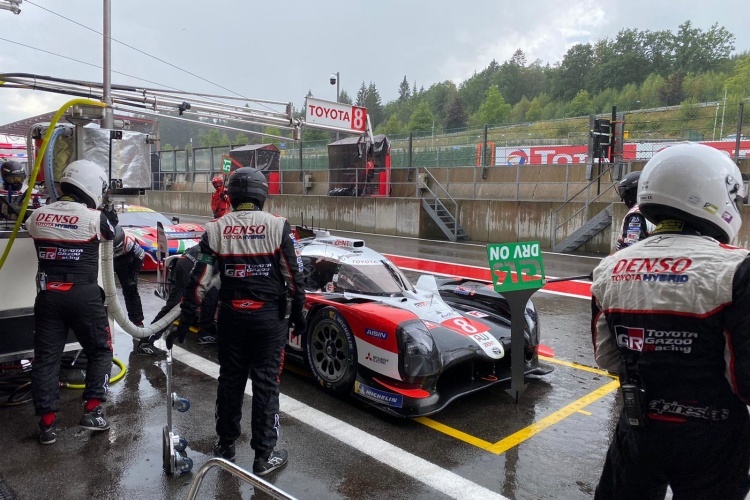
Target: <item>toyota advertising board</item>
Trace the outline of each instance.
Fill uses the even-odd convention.
[[[553,145],[549,146],[496,147],[495,165],[502,166],[529,165],[576,164],[585,164],[587,160],[588,145]],[[627,143],[623,145],[622,161],[643,160],[648,160],[656,153],[667,147],[678,143],[679,141],[669,142]],[[723,151],[733,158],[735,149],[735,143],[728,141],[705,141],[701,143]],[[750,156],[750,141],[741,141],[740,145],[739,156],[741,158]]]
[[[366,108],[343,103],[339,103],[312,98],[308,97],[306,101],[306,123],[319,125],[341,130],[344,129],[355,132],[365,132],[367,125],[367,112]]]

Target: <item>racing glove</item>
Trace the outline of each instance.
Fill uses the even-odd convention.
[[[168,334],[165,339],[167,348],[171,350],[174,344],[175,339],[180,343],[184,343],[188,330],[189,330],[191,321],[187,320],[182,314],[179,318],[179,324],[171,326]]]
[[[113,204],[107,203],[100,209],[113,228],[119,223],[119,219],[116,211]]]
[[[289,322],[289,328],[292,329],[292,336],[296,337],[300,335],[307,330],[307,322],[305,317],[303,313],[300,311],[290,315]]]

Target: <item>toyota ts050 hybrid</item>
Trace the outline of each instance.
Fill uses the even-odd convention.
[[[339,395],[352,395],[390,414],[408,417],[429,415],[442,409],[456,398],[511,379],[511,330],[510,309],[506,300],[487,283],[422,275],[414,286],[400,269],[381,254],[365,246],[364,241],[333,236],[326,232],[297,228],[307,290],[306,313],[309,327],[302,335],[289,338],[285,354],[306,363],[324,390]],[[533,303],[528,301],[523,319],[525,334],[525,374],[544,375],[553,369],[539,362],[538,351],[540,339],[538,317]]]
[[[128,236],[132,237],[141,247],[145,252],[142,271],[156,271],[158,266],[157,254],[158,240],[157,223],[162,222],[167,238],[169,255],[179,255],[192,246],[198,243],[205,229],[202,225],[191,223],[180,223],[178,218],[168,219],[165,215],[143,206],[123,204],[116,206],[120,225]]]

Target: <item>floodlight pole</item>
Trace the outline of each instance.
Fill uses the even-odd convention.
[[[104,117],[102,124],[104,129],[114,129],[111,88],[111,0],[103,0],[103,101],[106,105]]]

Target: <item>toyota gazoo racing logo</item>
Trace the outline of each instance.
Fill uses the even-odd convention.
[[[509,153],[507,157],[507,165],[526,165],[529,161],[529,156],[528,152],[522,149],[518,149]]]
[[[654,283],[685,283],[689,281],[689,275],[685,273],[692,265],[692,259],[685,257],[673,258],[669,257],[661,258],[644,258],[622,259],[618,260],[612,271],[611,280],[615,282],[626,281],[638,281]]]
[[[694,340],[698,338],[698,334],[694,332],[682,331],[671,331],[629,327],[621,325],[615,325],[615,333],[618,346],[624,347],[630,350],[642,352],[651,352],[664,351],[681,352],[687,354],[691,352]]]
[[[265,239],[266,226],[262,224],[260,225],[229,225],[223,228],[222,235],[223,239]]]

